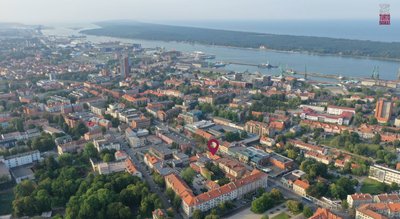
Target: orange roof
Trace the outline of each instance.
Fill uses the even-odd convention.
[[[167,183],[168,186],[169,184],[174,191],[174,192],[181,197],[182,201],[186,202],[187,203],[192,203],[195,197],[192,191],[188,185],[177,175],[174,173],[173,173],[166,176],[165,175],[165,180]]]
[[[211,134],[201,129],[197,129],[195,133],[196,134],[208,140],[213,138],[214,136]]]
[[[316,212],[315,212],[313,216],[309,217],[309,219],[342,219],[342,217],[340,217],[332,213],[329,209],[323,208],[318,208]]]
[[[293,184],[298,186],[306,190],[307,189],[308,189],[310,185],[309,184],[308,182],[297,179]]]
[[[130,159],[126,159],[125,161],[125,165],[127,170],[130,174],[135,174],[133,173],[139,172],[135,166],[132,160]]]
[[[387,219],[389,218],[380,213],[388,209],[388,208],[386,204],[384,203],[372,203],[370,204],[365,204],[358,208],[357,211],[361,212],[363,214],[375,219]],[[377,212],[378,210],[379,212],[379,213]]]
[[[278,121],[273,121],[272,123],[271,121],[269,126],[279,130],[283,130],[285,127],[285,126],[284,122]]]
[[[146,152],[145,157],[148,161],[149,162],[152,164],[158,163],[160,160],[158,158],[147,153]]]
[[[245,171],[246,169],[246,167],[240,162],[232,159],[226,158],[221,158],[215,161],[219,164],[221,164],[236,172],[241,171]]]
[[[360,194],[354,193],[356,194],[351,195],[352,199],[355,200],[371,200],[374,198],[369,194]]]
[[[216,182],[209,180],[206,181],[206,186],[211,189],[215,189],[219,187],[220,187]]]
[[[165,178],[167,185],[170,185],[176,194],[177,194],[181,197],[182,201],[186,203],[187,205],[192,206],[200,204],[211,200],[223,195],[228,194],[232,192],[238,188],[260,179],[268,175],[258,170],[255,170],[251,173],[252,174],[225,185],[218,188],[213,189],[207,192],[201,194],[197,196],[194,196],[193,192],[187,185],[179,176],[174,173],[167,175]]]
[[[380,201],[381,202],[399,202],[400,200],[400,196],[396,194],[380,194],[376,196]]]
[[[212,160],[217,160],[221,158],[221,157],[217,155],[213,155],[208,151],[207,150],[206,155],[207,157]]]

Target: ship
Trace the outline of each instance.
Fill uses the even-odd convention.
[[[194,56],[194,58],[199,59],[204,59],[202,60],[209,59],[215,59],[216,57],[215,55],[211,54],[205,54],[204,52],[200,51],[196,51],[192,53],[192,56]]]
[[[288,74],[293,74],[294,75],[298,73],[296,71],[292,69],[289,69],[284,72]]]
[[[225,67],[227,64],[223,62],[216,62],[215,64],[214,62],[214,67],[217,68]]]
[[[259,64],[258,67],[261,68],[268,68],[269,69],[274,68],[278,68],[278,66],[274,66],[268,63],[261,63],[263,64]]]

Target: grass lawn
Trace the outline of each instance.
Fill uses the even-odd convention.
[[[13,192],[12,189],[10,189],[8,190],[3,192],[2,190],[0,193],[0,215],[10,214],[12,211],[12,205],[11,205],[14,198]]]
[[[291,217],[284,212],[281,213],[270,219],[288,219]]]
[[[363,193],[369,193],[373,195],[374,194],[379,194],[384,192],[384,184],[375,180],[368,178],[367,178],[362,182],[361,191]]]

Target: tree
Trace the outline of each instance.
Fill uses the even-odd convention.
[[[161,187],[164,187],[165,186],[165,182],[163,177],[159,174],[158,173],[154,173],[153,178],[155,183]]]
[[[202,210],[196,209],[193,213],[193,214],[192,218],[195,219],[203,219],[203,215],[201,211]]]
[[[19,118],[16,118],[11,120],[11,124],[14,126],[17,131],[22,132],[24,131],[23,119]]]
[[[392,181],[390,188],[393,192],[394,191],[399,190],[399,187],[397,183],[393,182]]]
[[[305,206],[303,209],[303,213],[304,217],[308,218],[312,216],[313,214],[313,212],[309,206]]]
[[[288,200],[286,203],[286,205],[289,210],[290,211],[295,214],[297,214],[303,210],[303,206],[301,202],[296,201],[292,200]]]
[[[177,195],[176,195],[173,200],[172,204],[175,209],[178,210],[180,207],[182,202],[181,198]]]
[[[218,185],[222,186],[229,183],[230,182],[229,178],[225,177],[222,178],[218,180]]]
[[[97,158],[98,156],[98,152],[93,143],[87,143],[84,147],[83,154],[85,157],[89,158],[93,157],[91,158]]]
[[[35,190],[36,186],[33,181],[29,180],[25,180],[18,184],[17,185],[14,189],[15,198],[17,199],[26,196],[30,196],[34,190]]]
[[[377,119],[373,116],[370,116],[369,119],[369,123],[370,125],[374,125],[378,124],[378,123]]]
[[[127,219],[132,218],[132,214],[130,208],[124,205],[120,202],[114,202],[107,205],[107,218],[112,219]]]
[[[271,198],[275,201],[275,204],[277,204],[281,202],[281,200],[282,202],[284,198],[280,190],[279,190],[275,188],[273,188],[270,193]]]
[[[296,150],[290,149],[288,150],[287,151],[287,157],[292,159],[296,159],[298,155],[298,152],[294,151]]]
[[[109,153],[106,153],[103,157],[102,159],[103,161],[109,163],[107,162],[111,162],[115,160],[115,159],[113,155]]]
[[[191,185],[196,174],[196,172],[191,168],[189,167],[185,169],[181,172],[181,176],[184,181],[188,184]]]
[[[226,132],[225,135],[225,140],[229,142],[238,141],[241,139],[240,136],[241,135],[237,132]]]
[[[165,193],[166,193],[167,197],[171,200],[173,200],[175,196],[175,192],[170,188],[168,188]]]
[[[378,133],[376,133],[373,138],[372,141],[372,143],[377,144],[379,144],[381,141],[381,135]]]
[[[277,204],[276,200],[272,199],[274,198],[272,197],[277,195],[272,195],[269,193],[265,193],[260,197],[255,199],[251,204],[251,211],[254,211],[252,212],[260,214],[271,208],[275,205]]]

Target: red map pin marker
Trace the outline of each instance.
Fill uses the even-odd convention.
[[[212,155],[215,155],[218,150],[219,146],[219,142],[215,139],[210,139],[212,140],[209,140],[207,144],[208,148]]]

